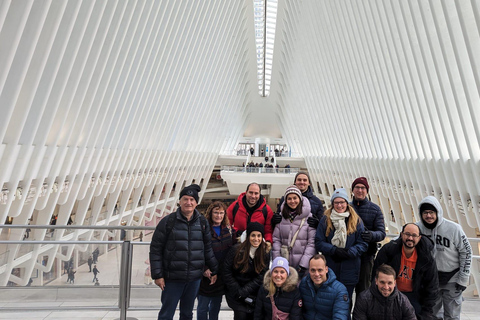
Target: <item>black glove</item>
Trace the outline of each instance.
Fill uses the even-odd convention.
[[[373,237],[372,232],[370,231],[365,231],[361,233],[361,236],[362,238],[365,242],[370,243],[372,241]]]
[[[350,259],[350,254],[349,254],[347,249],[343,248],[338,248],[338,246],[335,252],[335,254],[341,261]]]
[[[307,219],[307,221],[308,225],[312,228],[317,229],[319,222],[318,218],[314,216],[312,216]]]
[[[277,213],[273,215],[271,221],[272,229],[279,223],[282,221],[282,215]]]
[[[461,291],[463,292],[466,288],[466,287],[458,283],[457,284],[456,282],[455,287],[457,291]]]
[[[307,269],[301,266],[300,265],[297,269],[297,274],[298,272],[299,279],[302,279],[305,274],[307,270]]]

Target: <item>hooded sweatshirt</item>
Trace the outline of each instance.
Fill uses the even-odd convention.
[[[427,196],[418,204],[418,213],[420,218],[418,223],[421,233],[430,238],[434,243],[434,256],[439,274],[439,280],[440,284],[445,284],[449,282],[457,283],[466,286],[468,285],[471,265],[472,254],[472,250],[468,240],[463,230],[460,225],[443,217],[443,210],[438,200],[432,196]],[[437,214],[437,224],[432,228],[428,228],[421,215],[420,208],[425,203],[431,204],[436,208]]]

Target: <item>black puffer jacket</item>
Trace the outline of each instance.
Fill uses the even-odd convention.
[[[304,192],[301,194],[309,200],[311,208],[312,215],[317,217],[319,221],[323,216],[324,214],[324,209],[322,201],[317,197],[315,196],[311,187],[312,186],[308,186],[308,189]],[[281,213],[281,205],[283,204],[284,200],[284,196],[282,196],[278,204],[277,209],[277,213]]]
[[[254,260],[250,258],[248,271],[245,273],[241,273],[241,268],[234,268],[234,260],[236,253],[239,248],[240,244],[237,244],[230,249],[225,260],[223,274],[223,278],[225,285],[226,292],[225,295],[229,307],[235,311],[240,311],[248,313],[253,313],[256,307],[246,304],[244,301],[246,297],[251,297],[256,298],[259,289],[262,285],[264,276],[268,269],[270,260],[270,255],[265,253],[265,268],[259,273],[256,272],[254,266]]]
[[[413,307],[406,296],[399,292],[396,287],[389,297],[384,297],[378,290],[376,285],[372,284],[370,288],[361,293],[359,297],[356,300],[355,307],[353,313],[353,320],[382,320],[386,319],[393,320],[416,320],[415,312]]]
[[[276,306],[279,310],[284,312],[289,313],[289,320],[299,320],[303,319],[302,314],[302,305],[300,292],[297,286],[298,282],[298,275],[295,269],[291,267],[289,267],[290,274],[281,288],[277,288],[273,298]],[[268,289],[272,276],[270,270],[265,275],[263,285],[259,290],[257,297],[255,309],[254,319],[257,320],[272,319],[272,307]]]
[[[416,316],[421,319],[433,319],[433,307],[435,303],[439,287],[436,263],[432,255],[433,246],[433,242],[424,235],[416,245],[417,253],[417,260],[415,269],[412,276],[413,290],[415,297],[422,307],[421,314]],[[374,280],[376,269],[382,264],[389,264],[399,275],[402,253],[402,239],[397,239],[384,245],[377,254],[372,272],[372,283]]]
[[[190,221],[185,218],[179,209],[172,214],[176,215],[175,223],[167,238],[167,232],[166,228],[168,216],[162,219],[157,226],[152,239],[150,247],[150,254],[151,274],[153,279],[163,278],[169,281],[188,282],[202,279],[205,263],[213,274],[217,274],[218,266],[211,245],[211,237],[209,223],[205,220],[205,231],[200,220],[204,218],[196,209]]]
[[[377,243],[384,240],[386,236],[384,218],[383,214],[379,206],[365,198],[365,199],[360,201],[355,199],[350,203],[354,208],[356,212],[361,218],[364,224],[365,231],[369,230],[372,234],[372,241],[368,245],[368,250],[361,256],[370,259],[377,253]]]

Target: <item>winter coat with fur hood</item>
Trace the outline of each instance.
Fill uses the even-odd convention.
[[[443,218],[443,210],[438,200],[432,196],[428,196],[419,203],[419,211],[422,204],[427,203],[433,205],[437,211],[437,224],[432,228],[428,228],[423,220],[420,212],[420,219],[417,223],[420,229],[421,233],[430,238],[434,243],[434,249],[433,251],[439,275],[439,280],[440,284],[445,284],[449,282],[457,283],[463,286],[468,286],[472,259],[472,249],[465,233],[460,225],[452,221]]]
[[[308,269],[310,258],[316,253],[315,246],[315,238],[316,230],[310,227],[306,221],[308,217],[312,216],[310,209],[310,204],[307,198],[303,197],[302,202],[302,214],[295,217],[292,223],[289,219],[282,218],[282,221],[275,226],[273,237],[273,248],[272,246],[273,260],[281,255],[280,250],[283,245],[290,246],[292,239],[299,228],[303,219],[306,219],[299,232],[290,252],[289,263],[290,266],[298,270],[298,266]],[[285,204],[282,204],[281,209],[282,211]]]
[[[281,311],[289,313],[289,320],[302,320],[302,302],[299,290],[297,286],[298,280],[298,273],[291,267],[289,267],[290,273],[285,282],[280,288],[277,288],[273,298],[276,307]],[[268,271],[265,275],[263,285],[259,290],[256,302],[254,318],[256,320],[272,319],[272,306],[268,288],[272,277],[271,271]]]

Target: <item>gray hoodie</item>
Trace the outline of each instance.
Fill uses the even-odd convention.
[[[454,274],[448,282],[452,282],[467,286],[469,279],[472,255],[472,250],[468,240],[461,226],[454,222],[443,218],[443,210],[438,200],[432,196],[428,196],[419,203],[418,208],[419,222],[416,223],[419,226],[421,233],[429,237],[434,243],[434,255],[439,273],[447,273],[459,268],[459,271]],[[437,224],[433,229],[427,228],[424,223],[421,215],[420,208],[425,203],[433,205],[437,211]]]

